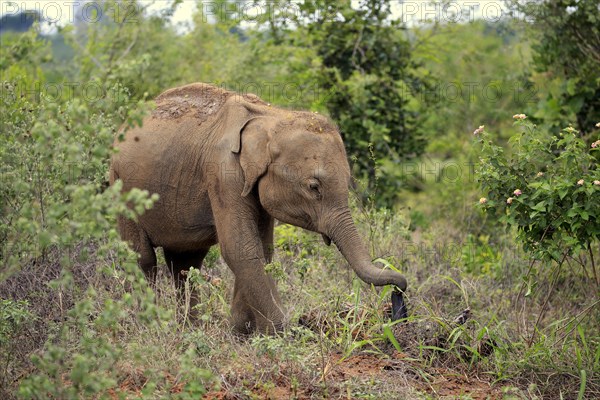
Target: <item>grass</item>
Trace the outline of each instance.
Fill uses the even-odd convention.
[[[407,275],[410,283],[407,296],[410,318],[404,322],[389,324],[389,288],[373,288],[359,282],[335,247],[326,247],[317,236],[290,226],[277,227],[274,269],[289,318],[286,330],[279,336],[233,337],[227,320],[234,277],[214,249],[205,268],[192,272],[190,282],[202,300],[197,307],[198,322],[190,324],[189,312],[176,294],[173,284],[164,270],[153,291],[135,274],[123,272],[117,260],[91,258],[73,266],[74,284],[52,290],[46,283],[60,276],[59,249],[24,267],[21,272],[0,285],[0,294],[3,299],[28,300],[27,311],[38,316],[3,336],[1,356],[5,372],[1,398],[14,398],[20,384],[22,397],[55,398],[91,397],[106,398],[197,398],[202,394],[213,399],[318,398],[380,399],[489,398],[523,399],[536,398],[592,399],[600,396],[600,341],[598,296],[581,270],[573,269],[553,277],[551,266],[535,265],[528,276],[529,262],[522,254],[513,250],[509,239],[492,245],[501,261],[495,268],[482,270],[472,266],[489,261],[486,243],[470,240],[455,226],[432,224],[426,230],[408,231],[409,221],[403,214],[356,212],[361,232],[369,240],[374,257],[384,258]]]

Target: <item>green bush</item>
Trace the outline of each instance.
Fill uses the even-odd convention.
[[[576,255],[581,251],[588,251],[595,271],[591,246],[600,236],[600,171],[599,167],[600,149],[596,144],[588,145],[577,135],[577,131],[571,127],[564,129],[559,136],[548,134],[526,120],[524,115],[515,115],[518,130],[509,140],[509,150],[505,150],[494,142],[492,136],[482,129],[476,130],[481,150],[481,159],[476,171],[478,180],[487,195],[479,201],[483,208],[498,215],[501,221],[514,228],[525,249],[539,259],[559,261],[568,255]]]
[[[600,26],[597,0],[570,0],[531,2],[511,0],[516,9],[528,19],[527,28],[534,39],[532,47],[534,51],[532,66],[535,72],[531,74],[530,79],[539,89],[539,101],[530,104],[532,117],[539,121],[556,133],[568,123],[572,123],[581,132],[586,135],[594,131],[594,126],[600,119]]]
[[[35,319],[35,315],[30,311],[28,302],[4,299],[0,301],[0,387],[8,387],[9,381],[10,371],[17,366],[13,365],[19,363],[18,357],[15,353],[16,342]]]
[[[465,266],[465,271],[471,274],[485,276],[490,275],[494,278],[500,278],[503,272],[502,267],[502,256],[499,251],[495,249],[489,242],[490,238],[488,235],[481,235],[477,237],[469,233],[465,244],[462,246],[461,257],[462,261]]]
[[[38,286],[58,294],[61,320],[31,358],[35,370],[21,378],[21,371],[4,370],[11,386],[19,384],[18,394],[24,398],[47,398],[68,399],[106,396],[109,390],[117,390],[123,374],[122,358],[132,354],[138,356],[147,349],[133,350],[130,340],[118,340],[124,333],[133,331],[152,332],[155,337],[167,336],[174,315],[156,304],[154,292],[148,286],[136,262],[136,255],[120,239],[116,229],[116,217],[121,214],[135,218],[153,205],[158,197],[142,190],[121,193],[122,184],[107,185],[107,171],[115,135],[121,125],[125,128],[139,124],[147,107],[129,97],[129,91],[115,79],[102,82],[102,96],[92,101],[80,95],[52,97],[44,88],[48,87],[43,75],[31,66],[47,48],[44,40],[32,32],[9,38],[9,46],[2,51],[12,64],[4,64],[0,113],[3,117],[3,134],[0,140],[0,156],[3,160],[0,205],[1,281],[26,269],[33,279],[39,279],[35,268],[59,268],[58,278]],[[26,321],[32,322],[24,303],[7,300],[1,304],[0,336],[2,359],[10,361],[5,350]],[[181,362],[189,367],[180,377],[185,384],[180,393],[182,398],[200,395],[204,390],[204,379],[211,374],[196,365],[197,359],[184,352]],[[110,283],[110,294],[100,285],[90,284],[96,279],[91,276],[84,286],[77,285],[82,264],[90,266],[96,277]],[[146,387],[167,390],[171,384],[162,376],[148,376]],[[69,293],[69,303],[61,303],[65,293]],[[32,294],[23,288],[25,298]],[[38,315],[43,322],[48,315]]]

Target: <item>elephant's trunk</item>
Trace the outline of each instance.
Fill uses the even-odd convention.
[[[336,245],[360,279],[367,283],[377,286],[394,285],[402,292],[406,290],[407,282],[403,275],[393,270],[379,268],[372,263],[368,250],[359,235],[350,213],[349,209],[345,209],[335,218],[329,223],[329,228],[326,233]]]

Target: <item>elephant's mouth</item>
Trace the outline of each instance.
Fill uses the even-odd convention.
[[[331,238],[325,234],[322,234],[322,236],[324,243],[328,246],[332,245],[331,244]]]

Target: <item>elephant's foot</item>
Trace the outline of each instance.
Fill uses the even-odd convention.
[[[251,270],[249,276],[238,273],[236,276],[231,312],[232,323],[234,331],[245,334],[257,332],[263,334],[271,335],[283,330],[285,315],[278,292],[272,279],[264,273],[262,265],[258,271]]]
[[[235,301],[232,308],[231,324],[235,333],[243,335],[248,335],[256,332],[263,334],[272,335],[282,331],[284,326],[284,313],[275,307],[279,312],[271,313],[266,315],[246,304],[241,304]]]
[[[252,314],[249,309],[233,304],[232,308],[231,323],[234,333],[238,334],[243,336],[251,334],[255,330],[256,324],[253,314]]]
[[[256,331],[261,334],[272,335],[282,332],[284,327],[284,316],[282,311],[281,315],[266,317],[261,316],[256,318],[257,319],[256,326]]]

